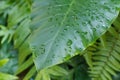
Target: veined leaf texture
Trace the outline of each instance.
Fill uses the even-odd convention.
[[[63,62],[76,55],[80,53],[84,50],[89,46],[93,44],[96,40],[97,39],[106,32],[118,15],[120,7],[120,1],[118,0],[33,0],[32,7],[31,6],[30,11],[29,15],[25,16],[24,18],[28,17],[22,21],[21,25],[17,28],[16,33],[14,38],[17,39],[15,42],[16,47],[20,47],[19,48],[20,53],[24,53],[24,54],[32,52],[35,65],[38,71],[46,67],[49,67]],[[26,5],[24,4],[22,8],[25,8],[28,3],[30,2],[26,1]]]

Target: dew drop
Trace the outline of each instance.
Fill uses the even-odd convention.
[[[71,49],[69,49],[69,52],[71,52]]]
[[[83,35],[87,35],[88,32],[82,32]]]
[[[72,44],[72,40],[68,40],[67,45],[67,46],[71,46]]]
[[[48,21],[51,22],[53,20],[52,16],[51,19],[50,17]]]
[[[70,26],[65,26],[68,28],[70,28]]]
[[[64,36],[64,33],[61,33],[62,36]]]
[[[65,28],[64,31],[65,32],[69,29]]]
[[[63,61],[66,61],[70,59],[72,57],[70,56],[72,55],[68,54],[64,57]]]
[[[75,32],[79,34],[80,32],[81,31],[77,31]]]
[[[40,48],[40,53],[43,54],[45,53],[45,48]]]
[[[45,45],[43,43],[39,49],[39,52],[42,54],[46,53],[45,52]]]
[[[87,23],[86,22],[82,22],[82,24],[84,27]]]
[[[55,31],[50,31],[52,33]]]
[[[66,47],[64,50],[67,51]]]
[[[31,49],[34,50],[35,50],[36,47],[35,46],[31,46]]]
[[[92,28],[94,32],[95,30],[96,32],[96,28]]]
[[[56,21],[58,21],[58,18],[56,18]]]
[[[56,48],[57,47],[60,45],[56,44]]]
[[[53,55],[52,58],[55,58],[55,55]]]

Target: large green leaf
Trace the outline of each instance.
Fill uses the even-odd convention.
[[[33,3],[32,12],[31,17],[32,15],[32,20],[30,30],[31,28],[32,33],[28,39],[30,46],[34,56],[34,61],[37,69],[39,70],[45,67],[48,67],[63,62],[68,59],[82,51],[87,47],[95,42],[95,40],[99,38],[101,35],[105,33],[112,23],[117,16],[118,14],[118,9],[120,9],[120,0],[58,0],[34,0]]]

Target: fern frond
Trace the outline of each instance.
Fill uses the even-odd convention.
[[[94,46],[98,46],[96,47],[90,47],[86,50],[84,56],[88,64],[90,67],[90,72],[89,70],[90,75],[92,78],[92,80],[112,80],[112,76],[116,76],[116,74],[117,76],[116,71],[120,71],[120,31],[119,33],[120,29],[120,21],[118,16],[118,19],[114,22],[112,26],[104,36],[103,39],[98,40]],[[92,50],[90,50],[90,48],[95,48]],[[91,58],[89,58],[88,54],[91,56]],[[92,53],[93,54],[90,54],[88,53]],[[86,55],[87,53],[87,56],[85,56]]]

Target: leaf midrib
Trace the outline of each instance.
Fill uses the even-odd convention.
[[[73,3],[74,5],[75,0],[72,0],[67,11],[66,12],[66,13],[62,21],[61,22],[60,26],[57,32],[53,38],[53,39],[46,53],[47,54],[46,57],[48,56],[49,51],[50,51],[53,44],[55,40],[59,34],[62,28],[67,17],[67,16],[71,10]],[[46,59],[45,58],[45,60],[46,60]]]

